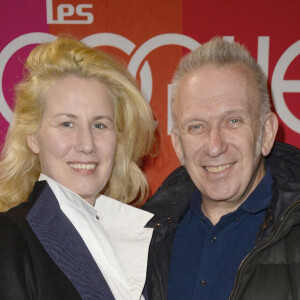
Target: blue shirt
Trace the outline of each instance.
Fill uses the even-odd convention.
[[[168,299],[173,300],[187,299],[192,300],[200,299],[203,300],[227,300],[230,296],[234,283],[236,274],[239,266],[248,253],[253,249],[260,226],[263,222],[265,212],[270,203],[271,195],[272,177],[268,170],[263,179],[247,199],[237,210],[228,214],[223,216],[218,223],[214,226],[207,217],[205,217],[201,210],[201,195],[198,190],[193,194],[189,210],[179,225],[176,232],[174,242],[171,258],[168,283]]]

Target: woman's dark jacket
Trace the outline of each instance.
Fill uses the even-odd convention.
[[[246,257],[239,268],[230,300],[263,300],[267,299],[278,300],[300,300],[300,151],[292,146],[277,142],[269,156],[265,158],[265,164],[270,168],[274,183],[272,189],[272,197],[270,206],[267,210],[263,224],[257,230],[257,238],[255,247]],[[169,265],[173,242],[177,226],[189,208],[189,202],[195,187],[185,169],[180,167],[171,174],[160,187],[153,197],[149,199],[142,208],[155,214],[153,218],[148,225],[154,228],[153,238],[150,247],[146,285],[147,293],[149,300],[166,300]]]
[[[0,300],[72,300],[87,299],[92,300],[99,299],[106,300],[114,298],[102,274],[81,237],[69,220],[62,211],[49,185],[44,181],[39,181],[35,185],[28,201],[21,204],[5,213],[0,213]]]

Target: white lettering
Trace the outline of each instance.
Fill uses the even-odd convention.
[[[94,5],[90,4],[78,4],[76,7],[76,12],[77,16],[84,17],[87,19],[83,20],[79,19],[75,17],[74,18],[76,19],[67,19],[66,21],[65,17],[70,17],[74,15],[75,9],[73,5],[64,3],[58,5],[57,8],[57,18],[58,19],[54,20],[53,15],[53,5],[52,0],[46,0],[47,18],[47,24],[89,24],[93,23],[94,19],[94,17],[92,13],[91,12],[83,11],[83,9],[92,9]]]
[[[63,24],[64,22],[64,18],[69,16],[73,16],[74,14],[74,9],[73,5],[69,4],[59,4],[57,8],[57,20],[59,24]]]
[[[11,42],[4,48],[0,54],[0,81],[2,84],[2,80],[5,67],[8,61],[15,52],[24,47],[32,44],[50,42],[56,39],[56,36],[46,33],[29,33],[18,37]],[[12,120],[13,113],[7,103],[3,93],[3,88],[1,84],[0,94],[0,111],[4,118],[9,122]]]
[[[284,97],[284,93],[300,93],[300,80],[284,80],[285,73],[291,63],[300,53],[300,40],[289,47],[282,55],[276,65],[273,74],[271,83],[273,94],[273,100],[277,113],[287,126],[296,132],[300,134],[300,120],[293,115],[286,105]],[[145,59],[150,52],[159,47],[169,45],[175,45],[184,47],[190,50],[197,48],[200,44],[190,37],[179,34],[164,34],[153,37],[147,41],[136,50],[128,65],[128,69],[135,78],[140,67],[141,89],[149,102],[152,96],[153,81],[151,69],[149,63]],[[32,44],[53,41],[56,37],[50,34],[44,33],[31,33],[20,36],[11,42],[4,48],[0,54],[0,82],[2,82],[3,74],[6,65],[11,56],[17,51],[23,47]],[[86,37],[82,41],[91,47],[106,46],[110,46],[115,47],[121,50],[129,56],[136,49],[136,45],[124,37],[113,33],[98,33]],[[258,37],[258,48],[257,59],[265,74],[268,75],[269,61],[269,51],[270,37]],[[0,89],[0,112],[9,123],[12,118],[12,112],[7,103],[4,97],[3,88]],[[73,6],[62,4],[57,7],[59,12],[57,21],[65,21],[64,18],[72,16],[74,12]],[[168,107],[167,112],[168,117],[167,132],[169,135],[172,127],[170,102],[171,98],[171,85],[167,85],[167,103]],[[91,6],[76,6],[76,15],[85,16],[91,21],[94,17],[82,11],[83,9],[92,7]],[[227,36],[223,39],[234,41],[234,36]],[[52,4],[52,0],[47,0],[47,11]],[[53,17],[49,12],[46,17]],[[165,105],[162,101],[162,105]]]
[[[284,95],[282,95],[286,92],[291,93],[300,93],[300,80],[284,80],[285,73],[288,68],[290,64],[300,53],[300,40],[289,47],[282,55],[276,65],[273,73],[271,87],[272,85],[273,97],[273,102],[277,112],[279,116],[288,127],[298,133],[300,133],[300,120],[293,115],[287,106],[285,102]]]
[[[94,6],[91,4],[79,4],[76,8],[76,12],[78,16],[86,17],[87,18],[86,20],[87,24],[89,24],[93,23],[94,19],[94,17],[92,13],[88,12],[83,12],[83,9],[87,8],[91,8],[90,9]]]

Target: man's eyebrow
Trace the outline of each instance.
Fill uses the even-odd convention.
[[[233,109],[231,110],[225,111],[223,114],[223,115],[228,116],[228,115],[241,114],[245,115],[247,113],[243,110],[239,109]]]
[[[229,110],[224,111],[219,114],[221,116],[225,116],[237,114],[242,114],[244,115],[248,113],[244,110],[240,109],[231,109]],[[190,118],[188,117],[182,121],[184,122],[182,123],[187,123],[196,121],[205,122],[202,117],[194,117]]]

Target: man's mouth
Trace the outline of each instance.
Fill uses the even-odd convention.
[[[224,171],[226,169],[231,167],[232,165],[233,167],[233,163],[229,163],[231,164],[226,164],[218,166],[215,166],[205,167],[205,170],[209,172],[216,173]]]
[[[97,164],[89,163],[69,163],[69,166],[75,169],[86,170],[91,170],[95,169],[96,165]]]

